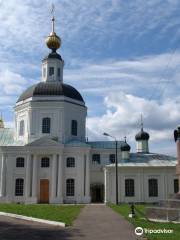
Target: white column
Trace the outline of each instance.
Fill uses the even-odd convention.
[[[53,154],[52,163],[52,168],[51,183],[51,199],[54,199],[56,196],[57,180],[57,155],[55,154]]]
[[[27,155],[26,164],[26,178],[25,185],[26,183],[25,188],[25,197],[26,199],[30,197],[30,191],[31,181],[30,183],[31,179],[31,155],[29,154]]]
[[[2,156],[1,174],[0,177],[0,196],[2,197],[6,195],[6,191],[5,193],[6,187],[6,158],[4,153]]]
[[[58,198],[60,203],[64,202],[63,201],[63,160],[62,155],[59,155],[58,166],[58,189],[57,196]]]
[[[33,169],[32,184],[32,197],[36,198],[37,196],[37,172],[38,168],[37,170],[38,166],[38,162],[37,155],[34,155],[33,160]]]
[[[86,157],[86,195],[87,201],[90,201],[90,161],[89,154],[87,154]]]

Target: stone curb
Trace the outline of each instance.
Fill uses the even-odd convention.
[[[23,215],[11,214],[13,213],[0,212],[1,217],[2,216],[5,216],[14,218],[19,219],[30,221],[41,223],[52,225],[56,226],[65,227],[66,227],[65,223],[61,222],[53,221],[46,220],[37,218],[24,216]]]

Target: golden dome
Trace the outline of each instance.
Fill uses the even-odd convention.
[[[46,42],[48,48],[55,51],[59,48],[60,48],[61,44],[61,38],[57,36],[55,32],[51,32],[51,34],[47,37]]]
[[[0,128],[4,128],[4,123],[2,118],[0,118]]]
[[[59,47],[60,49],[61,43],[61,39],[60,37],[56,35],[55,28],[55,19],[53,14],[52,21],[52,30],[50,34],[47,38],[46,41],[47,47],[53,51],[56,51]],[[52,13],[54,13],[54,6],[52,6]]]

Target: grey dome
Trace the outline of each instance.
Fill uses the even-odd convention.
[[[43,61],[49,59],[60,59],[58,60],[63,61],[61,55],[56,52],[52,52],[48,54],[43,60]]]
[[[140,132],[136,134],[135,138],[137,141],[142,140],[149,140],[149,136],[150,137],[148,133],[143,130],[143,127]]]
[[[131,147],[130,146],[127,142],[123,142],[125,143],[122,143],[120,148],[122,152],[123,151],[130,151]]]
[[[34,85],[30,87],[22,93],[17,101],[18,102],[22,101],[34,96],[65,96],[70,98],[76,100],[80,101],[84,103],[84,101],[81,95],[76,89],[71,86],[70,85],[59,82],[41,82],[39,83]]]

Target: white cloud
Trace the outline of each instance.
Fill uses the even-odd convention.
[[[101,116],[97,117],[89,117],[87,122],[88,126],[89,138],[90,140],[103,138],[102,133],[107,132],[117,137],[118,139],[123,140],[124,136],[127,136],[130,143],[135,151],[135,135],[140,129],[140,114],[143,113],[144,121],[144,129],[149,132],[151,144],[156,147],[149,149],[152,151],[157,150],[157,146],[162,149],[162,146],[165,145],[163,151],[166,153],[171,153],[175,154],[175,145],[173,139],[173,131],[176,126],[180,123],[180,103],[175,100],[177,99],[167,99],[162,103],[160,104],[156,101],[150,101],[146,99],[131,95],[120,92],[121,93],[109,94],[105,99],[106,113]],[[168,144],[168,150],[167,152],[167,142]]]
[[[94,0],[90,1],[78,0],[68,2],[55,0],[54,2],[56,6],[56,17],[57,21],[56,28],[57,32],[62,36],[63,42],[66,49],[66,54],[71,55],[71,49],[75,49],[82,45],[86,46],[87,51],[96,46],[103,46],[106,48],[110,47],[112,43],[117,37],[123,41],[132,36],[134,40],[153,31],[158,29],[158,34],[153,35],[155,38],[159,37],[163,38],[165,34],[177,27],[177,23],[179,23],[180,19],[178,12],[179,4],[171,1],[158,1],[153,0],[149,1],[140,0],[130,1],[113,0],[101,1]],[[1,12],[0,18],[1,24],[0,34],[1,40],[1,52],[7,53],[8,49],[13,49],[13,51],[19,51],[33,55],[36,50],[40,52],[44,51],[45,47],[42,42],[45,37],[50,31],[50,7],[51,1],[45,1],[41,0],[37,1],[31,1],[27,0],[21,1],[8,0],[0,2]],[[178,31],[172,31],[178,35]],[[174,34],[173,38],[179,37]]]
[[[109,94],[109,96],[105,98],[105,102],[107,109],[106,117],[111,118],[117,121],[116,118],[121,119],[121,126],[136,128],[137,124],[137,119],[139,119],[140,112],[144,114],[144,119],[147,128],[154,130],[158,130],[162,131],[167,129],[176,125],[179,120],[180,114],[180,106],[179,97],[172,99],[165,99],[161,104],[157,101],[153,100],[149,101],[150,100],[127,94],[121,93],[115,94]],[[105,121],[106,123],[106,118]],[[108,118],[107,121],[108,123]]]
[[[151,139],[152,151],[159,149],[165,153],[171,153],[175,154],[175,145],[173,139],[173,130],[180,122],[180,110],[179,83],[180,71],[179,66],[180,58],[180,54],[177,50],[175,53],[166,53],[158,55],[154,55],[135,58],[131,60],[112,60],[96,63],[87,63],[75,62],[77,68],[65,69],[65,80],[79,89],[83,94],[87,100],[87,104],[89,108],[88,129],[89,139],[103,139],[102,132],[107,131],[121,139],[127,134],[129,140],[135,151],[135,142],[134,137],[139,128],[140,114],[143,113],[144,117],[145,129],[151,134]]]
[[[114,92],[125,91],[123,92],[139,96],[143,96],[148,99],[159,99],[169,97],[173,97],[178,94],[180,70],[178,66],[180,61],[180,54],[177,50],[176,54],[168,53],[157,55],[147,56],[136,58],[132,60],[111,60],[99,63],[77,63],[69,69],[66,67],[64,75],[64,80],[76,86],[86,95],[96,95],[104,97],[110,92]]]
[[[0,90],[1,96],[4,95],[15,95],[20,94],[23,90],[25,86],[26,84],[27,86],[27,80],[19,74],[17,73],[11,72],[10,70],[6,69],[4,71],[0,71],[0,80],[1,88]]]

